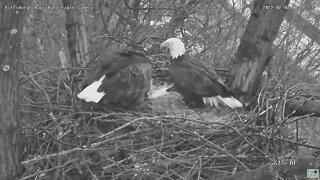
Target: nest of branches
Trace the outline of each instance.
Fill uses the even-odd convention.
[[[178,96],[174,95],[147,103],[150,108],[144,111],[112,112],[97,112],[82,105],[75,95],[76,90],[70,90],[74,82],[61,79],[56,73],[62,70],[52,69],[37,79],[33,76],[26,76],[29,80],[22,85],[25,90],[22,112],[24,124],[23,128],[24,156],[23,164],[25,169],[21,179],[149,179],[220,179],[224,176],[233,174],[237,172],[256,168],[268,163],[273,163],[276,157],[291,155],[301,146],[312,148],[305,140],[297,140],[294,136],[283,133],[285,127],[283,121],[275,121],[261,124],[272,116],[264,116],[268,111],[267,99],[275,99],[279,94],[261,91],[259,101],[255,112],[245,112],[228,110],[192,110],[182,105]],[[272,103],[280,104],[283,99],[279,98]]]

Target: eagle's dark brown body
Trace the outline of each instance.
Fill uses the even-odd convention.
[[[151,85],[152,71],[151,65],[147,61],[149,60],[141,54],[131,51],[123,51],[110,54],[106,54],[103,58],[102,62],[96,66],[87,74],[82,83],[82,89],[99,80],[103,76],[105,76],[101,83],[97,89],[97,92],[103,92],[105,93],[101,100],[97,103],[101,105],[106,105],[118,108],[133,108],[141,103],[149,90]],[[88,95],[90,96],[90,92]]]
[[[186,104],[190,106],[201,106],[210,103],[211,107],[213,106],[219,107],[218,100],[222,102],[231,108],[242,107],[242,103],[237,100],[234,96],[232,92],[224,83],[217,73],[213,69],[206,66],[201,60],[186,54],[186,50],[184,44],[180,39],[176,38],[170,38],[160,44],[160,49],[164,48],[168,48],[171,58],[171,63],[170,70],[171,76],[174,82],[175,89],[182,95]]]
[[[186,104],[193,106],[200,106],[204,105],[203,97],[211,97],[220,95],[222,97],[228,97],[233,96],[232,92],[224,85],[223,81],[219,76],[216,71],[211,68],[207,67],[203,62],[189,55],[183,55],[171,60],[170,71],[171,76],[174,82],[175,88],[183,97]]]

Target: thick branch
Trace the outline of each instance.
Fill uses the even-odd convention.
[[[290,100],[286,103],[285,114],[285,116],[293,117],[294,116],[299,116],[308,115],[308,114],[312,116],[320,117],[320,100],[311,100],[306,98],[302,98],[298,100],[295,99],[291,100]]]

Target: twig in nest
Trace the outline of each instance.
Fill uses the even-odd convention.
[[[181,130],[185,131],[196,136],[201,139],[205,141],[212,146],[217,149],[221,151],[222,152],[224,152],[237,162],[241,165],[246,169],[250,169],[238,159],[230,153],[225,149],[222,148],[208,140],[204,138],[198,134],[191,131],[189,130],[183,129]],[[179,126],[175,126],[180,129],[182,129]]]
[[[43,170],[39,171],[36,172],[32,174],[27,176],[20,179],[18,180],[26,180],[33,177],[38,176],[42,177],[41,176],[41,175],[46,174],[46,173],[55,171],[55,170],[64,168],[65,166],[73,162],[74,161],[77,161],[77,159],[74,159],[73,161],[69,161],[61,165],[53,167],[53,168]]]

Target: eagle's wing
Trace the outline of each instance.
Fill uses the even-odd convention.
[[[183,60],[179,61],[179,60],[172,62],[171,65],[170,72],[175,83],[179,87],[184,88],[201,96],[206,97],[221,95],[222,96],[229,96],[230,92],[223,83],[222,79],[219,76],[215,71],[208,68],[199,60],[190,56],[186,56]]]
[[[142,62],[146,62],[147,60],[145,56],[141,54],[133,52],[134,51],[118,51],[120,52],[111,53],[107,53],[102,56],[103,60],[90,70],[83,80],[82,83],[82,88],[87,86],[95,81],[99,79],[104,75],[108,78],[113,76],[116,73],[125,68],[131,64]]]
[[[102,98],[104,103],[116,103],[121,106],[128,107],[141,102],[146,94],[150,88],[150,84],[152,76],[152,66],[148,63],[136,63],[128,66],[122,69],[109,78],[105,78],[101,85],[98,89],[98,92],[104,91],[106,95]]]
[[[152,74],[152,69],[151,65],[147,62],[147,58],[141,54],[129,51],[124,52],[119,52],[111,54],[105,55],[104,59],[101,63],[96,66],[87,74],[82,83],[82,87],[85,91],[79,92],[81,99],[91,99],[97,95],[97,99],[94,98],[94,102],[98,102],[104,104],[110,104],[115,105],[119,107],[129,107],[142,101],[145,96],[150,89]]]
[[[187,61],[187,63],[193,64],[191,66],[195,67],[197,69],[202,69],[202,70],[212,81],[216,81],[220,83],[222,85],[229,90],[229,89],[225,84],[221,77],[219,75],[213,68],[209,68],[204,62],[197,58],[190,56],[188,57],[190,57]]]

